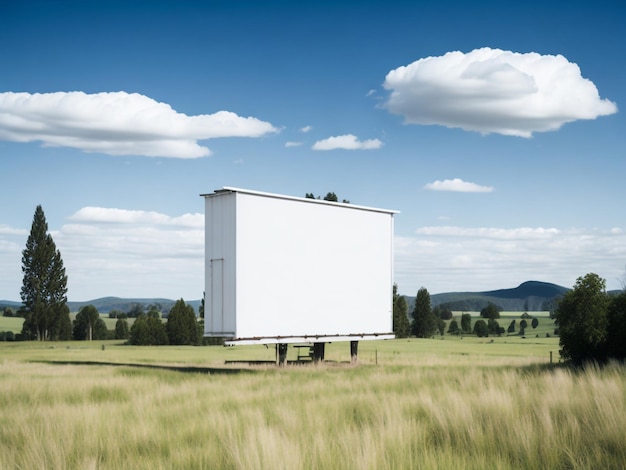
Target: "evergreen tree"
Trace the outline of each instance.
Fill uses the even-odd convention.
[[[128,339],[130,335],[129,330],[128,321],[124,318],[118,318],[115,325],[115,339]]]
[[[448,330],[448,334],[451,335],[458,335],[460,334],[460,330],[457,322],[456,319],[452,319],[449,325]]]
[[[38,204],[34,216],[31,231],[22,254],[23,285],[21,291],[21,298],[24,305],[23,311],[25,319],[21,335],[26,339],[47,340],[69,340],[71,335],[71,324],[67,302],[67,278],[61,255],[48,231],[48,227],[42,207]]]
[[[198,324],[193,307],[188,305],[182,298],[175,303],[169,313],[166,328],[169,344],[176,345],[195,345],[199,343],[200,339],[198,335]]]
[[[471,333],[472,329],[471,324],[471,315],[469,314],[463,313],[461,316],[461,329],[462,333],[467,334]]]
[[[433,336],[438,330],[437,320],[431,309],[430,295],[426,288],[423,287],[419,289],[416,298],[414,308],[412,314],[413,321],[411,327],[411,333],[417,337],[425,338]]]
[[[513,319],[510,324],[507,330],[507,333],[515,333],[516,329],[516,321],[517,320]]]
[[[201,302],[198,308],[199,318],[204,319],[205,315],[205,294],[203,291],[203,295],[201,301]]]
[[[409,336],[410,328],[408,313],[408,305],[405,297],[398,294],[397,291],[397,286],[395,283],[393,286],[393,331],[397,338],[405,338]]]

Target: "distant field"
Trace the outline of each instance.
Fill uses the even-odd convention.
[[[465,338],[366,341],[359,344],[359,366],[350,366],[348,343],[328,344],[326,364],[279,367],[270,366],[224,365],[225,360],[274,360],[274,347],[130,347],[116,342],[0,343],[0,456],[0,468],[27,468],[168,469],[172,468],[279,469],[378,469],[423,468],[485,469],[621,468],[626,459],[626,372],[623,366],[573,371],[549,361],[549,353],[558,351],[558,338]],[[293,348],[287,358],[296,359]]]
[[[14,333],[18,333],[22,331],[23,318],[17,317],[4,317],[0,316],[0,331],[13,331]],[[109,318],[108,319],[108,315],[101,315],[101,317],[104,321],[106,325],[108,330],[114,330],[117,319]],[[134,318],[127,319],[129,326],[133,325]],[[75,314],[71,314],[72,321],[75,317]]]
[[[6,317],[0,316],[0,332],[5,331],[11,331],[18,334],[22,330],[23,318],[17,317]]]

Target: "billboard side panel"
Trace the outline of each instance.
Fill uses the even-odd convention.
[[[237,202],[237,337],[370,334],[391,332],[392,328],[393,228],[393,215],[388,212],[353,209],[349,205],[316,203],[239,193]]]
[[[205,198],[205,325],[204,336],[234,336],[236,331],[236,306],[235,302],[236,276],[235,267],[236,259],[236,229],[235,222],[236,200],[235,194],[231,193],[213,197]]]

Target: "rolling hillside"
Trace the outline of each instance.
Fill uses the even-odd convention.
[[[495,304],[503,311],[536,311],[549,310],[555,300],[565,293],[570,289],[554,284],[536,281],[527,281],[514,288],[480,292],[460,292],[444,293],[431,295],[431,307],[442,306],[454,311],[480,311],[491,302]],[[415,298],[406,296],[411,310]]]

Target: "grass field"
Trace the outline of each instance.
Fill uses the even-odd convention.
[[[576,371],[549,362],[550,350],[558,357],[558,338],[541,337],[457,338],[360,342],[358,367],[349,365],[349,348],[346,342],[327,345],[327,363],[279,368],[271,366],[224,365],[225,360],[274,360],[273,347],[130,347],[117,342],[25,343],[0,343],[0,469],[97,469],[213,469],[380,469],[449,468],[460,469],[623,468],[626,456],[626,369],[620,365]],[[295,359],[295,351],[289,350],[289,359]]]

